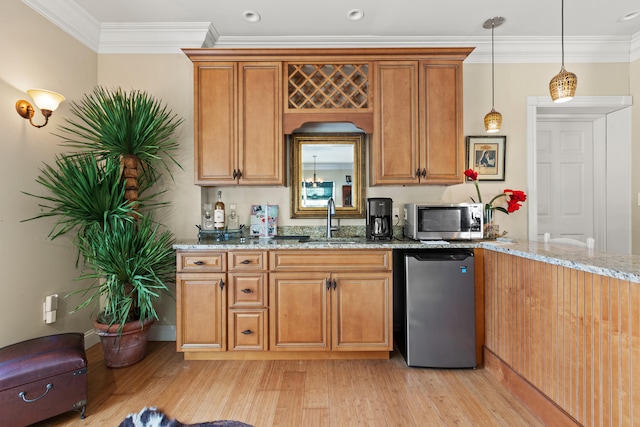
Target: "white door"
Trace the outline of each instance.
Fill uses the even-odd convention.
[[[594,169],[604,168],[604,162],[594,162],[593,122],[565,121],[537,121],[537,180],[538,196],[537,200],[538,240],[541,240],[545,232],[551,233],[551,238],[565,237],[576,239],[586,242],[587,237],[594,237]]]

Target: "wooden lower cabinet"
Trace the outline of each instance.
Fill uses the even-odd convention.
[[[392,292],[391,251],[359,251],[355,250],[311,251],[271,251],[270,256],[271,267],[270,280],[270,321],[271,325],[270,348],[273,351],[392,351]]]
[[[344,358],[388,358],[393,347],[392,336],[392,252],[380,250],[278,250],[274,251],[231,251],[219,253],[210,253],[194,251],[178,251],[177,298],[177,350],[185,353],[185,359],[239,359]]]
[[[272,273],[270,278],[271,320],[271,349],[275,351],[297,350],[306,351],[368,351],[392,349],[391,328],[391,275],[387,273],[333,273],[306,272],[302,273]]]
[[[225,285],[226,273],[178,273],[176,282],[177,320],[176,342],[178,351],[226,351],[226,292]]]

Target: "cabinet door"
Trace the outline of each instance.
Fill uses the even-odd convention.
[[[332,314],[331,318],[332,326],[332,346],[334,351],[381,351],[393,349],[392,336],[392,273],[370,273],[362,272],[360,273],[336,273],[331,276],[336,284],[331,297]]]
[[[376,82],[374,124],[374,132],[372,137],[370,179],[370,185],[418,184],[419,180],[415,173],[420,167],[418,160],[418,61],[382,61],[376,63],[375,74]]]
[[[421,178],[421,182],[433,184],[453,184],[463,182],[464,156],[465,151],[464,146],[462,112],[462,64],[451,60],[450,62],[421,62],[420,69],[420,163],[427,174]]]
[[[177,274],[177,293],[176,297],[177,307],[177,327],[176,338],[178,351],[218,350],[222,351],[226,349],[226,289],[224,273],[190,273],[190,274]]]
[[[258,184],[279,185],[284,185],[284,136],[282,132],[282,65],[278,62],[269,63],[263,62],[254,63],[240,63],[238,119],[239,133],[239,162],[238,167],[242,174],[239,180],[239,184],[254,185]]]
[[[194,123],[195,184],[210,185],[214,184],[231,185],[236,183],[236,178],[232,175],[238,164],[237,152],[236,93],[237,64],[233,62],[225,63],[204,63],[196,65],[195,70],[194,86],[195,96],[194,113],[195,125]]]
[[[329,302],[329,290],[326,283],[330,278],[329,273],[307,273],[270,273],[269,285],[270,299],[270,351],[277,351],[293,350],[298,351],[330,351],[328,324]]]

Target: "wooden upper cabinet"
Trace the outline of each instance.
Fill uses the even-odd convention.
[[[203,62],[195,65],[195,74],[195,183],[199,185],[282,185],[285,179],[284,166],[284,137],[282,131],[281,62]]]
[[[376,95],[375,100],[374,131],[371,141],[370,185],[418,184],[420,179],[415,175],[419,166],[418,93],[418,61],[386,61],[376,63]]]
[[[420,81],[419,85],[420,113],[420,164],[422,169],[420,179],[421,183],[444,184],[455,184],[463,182],[464,158],[465,149],[464,144],[462,112],[463,108],[462,89],[462,63],[451,61],[446,62],[420,61]]]
[[[282,76],[282,67],[280,62],[240,63],[240,77],[238,115],[239,136],[238,140],[240,184],[253,185],[283,185],[285,181],[285,149],[284,136],[282,132]]]
[[[462,182],[464,143],[462,132],[462,61],[431,61],[381,61],[376,64],[376,89],[374,127],[371,150],[370,185],[441,184],[453,184]]]
[[[221,62],[217,63],[201,63],[196,65],[194,83],[194,102],[195,174],[195,183],[202,185],[224,184],[233,185],[236,180],[233,176],[233,171],[238,166],[237,148],[236,110],[237,64],[233,62]]]
[[[474,48],[412,48],[214,49],[183,49],[195,66],[195,183],[201,185],[285,185],[285,135],[291,134],[306,123],[327,122],[350,122],[371,136],[370,185],[451,184],[463,182],[464,148],[462,113],[462,63]]]

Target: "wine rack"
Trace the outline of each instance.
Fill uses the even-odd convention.
[[[288,75],[288,93],[287,110],[346,110],[355,111],[369,109],[370,98],[369,89],[369,63],[361,63],[339,64],[333,63],[309,64],[288,63],[287,67]]]

